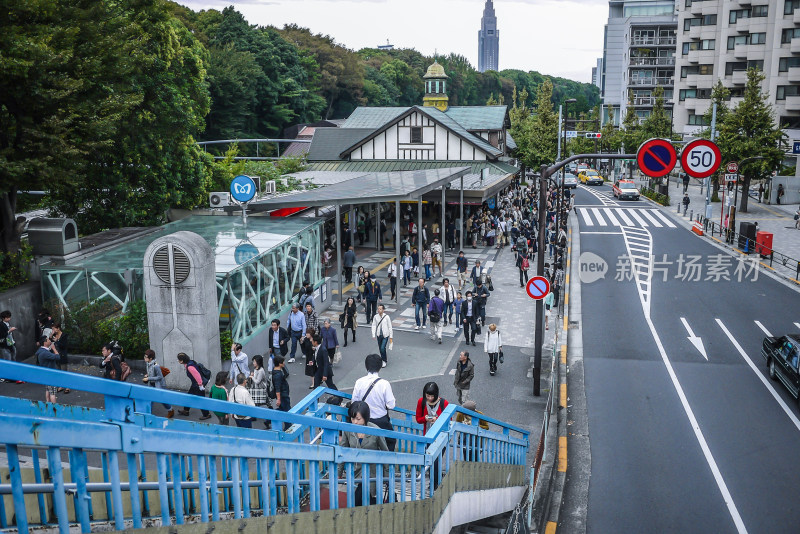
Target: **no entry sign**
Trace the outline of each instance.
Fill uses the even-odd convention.
[[[550,283],[545,277],[537,276],[529,279],[529,280],[526,286],[526,290],[528,294],[532,299],[537,300],[543,299],[550,291]]]
[[[681,161],[684,171],[691,176],[697,178],[705,178],[712,175],[719,169],[721,162],[721,153],[716,144],[712,141],[704,139],[698,139],[691,142],[685,146],[681,154]]]
[[[650,139],[642,144],[637,153],[637,162],[641,171],[646,175],[655,178],[659,178],[665,176],[671,172],[677,162],[677,154],[671,142],[664,139]]]

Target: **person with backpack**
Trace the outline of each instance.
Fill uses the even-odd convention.
[[[248,390],[245,386],[246,376],[241,373],[237,375],[236,380],[237,385],[230,390],[228,400],[231,402],[238,404],[255,407],[255,404]],[[234,421],[237,427],[244,428],[252,428],[253,417],[249,416],[244,416],[233,414]],[[202,418],[210,418],[210,414]]]
[[[177,360],[184,368],[191,383],[188,393],[195,396],[205,397],[205,386],[208,382],[211,375],[210,371],[201,364],[194,361],[185,353],[182,352],[177,355]],[[201,408],[202,416],[199,420],[206,420],[211,418],[209,411]],[[185,407],[179,413],[184,416],[189,416],[190,410]],[[245,377],[247,375],[241,374],[237,376]]]
[[[169,375],[169,370],[160,366],[156,361],[156,355],[154,351],[148,348],[144,353],[144,357],[147,367],[147,375],[142,379],[145,384],[158,389],[165,389],[165,373]],[[162,403],[163,407],[168,411],[167,418],[171,418],[174,417],[174,410],[170,404],[166,403]]]
[[[517,259],[516,264],[519,270],[520,282],[520,287],[524,287],[528,280],[528,271],[530,267],[530,264],[528,256],[527,251],[519,251]]]
[[[419,284],[413,291],[411,302],[415,307],[415,316],[416,324],[415,329],[419,331],[421,323],[422,328],[425,328],[427,321],[427,313],[426,315],[427,306],[430,300],[430,293],[427,287],[425,287],[425,278],[419,278]],[[422,321],[420,321],[420,314],[422,317]]]
[[[277,410],[285,412],[289,411],[291,407],[290,398],[290,391],[288,381],[289,372],[285,368],[285,357],[277,354],[274,358],[274,368],[272,372],[272,389],[268,391],[270,398],[276,399],[275,406]],[[286,430],[292,425],[286,421],[284,424],[284,430]]]
[[[388,380],[379,377],[379,373],[382,367],[382,360],[379,354],[368,354],[364,362],[367,374],[356,381],[352,394],[352,402],[363,401],[369,405],[371,415],[369,421],[384,430],[394,430],[387,410],[395,409],[396,403],[391,384]],[[394,451],[397,440],[390,438],[385,438],[389,451]]]
[[[131,371],[126,363],[123,368],[124,360],[119,345],[115,342],[109,342],[101,348],[101,352],[103,359],[99,366],[104,369],[104,377],[112,380],[121,381],[125,381]]]
[[[494,376],[497,370],[497,365],[498,359],[502,364],[502,340],[499,329],[498,330],[496,324],[492,323],[487,329],[484,341],[484,350],[489,358],[490,375]]]
[[[440,345],[442,342],[442,336],[444,308],[444,302],[440,297],[440,290],[435,288],[433,297],[428,304],[428,317],[430,321],[431,331],[431,339],[438,342]]]

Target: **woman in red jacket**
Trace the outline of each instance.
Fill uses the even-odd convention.
[[[424,425],[425,435],[447,406],[448,402],[439,396],[439,390],[438,385],[434,382],[427,382],[423,389],[423,396],[418,400],[416,412],[416,419],[417,423]],[[435,490],[438,486],[440,481],[439,472],[439,461],[437,458],[432,467],[431,478]]]

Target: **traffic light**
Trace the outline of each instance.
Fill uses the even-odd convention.
[[[596,132],[587,132],[584,136],[588,139],[599,139],[602,137],[602,133]]]

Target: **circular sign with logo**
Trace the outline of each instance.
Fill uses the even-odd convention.
[[[240,203],[244,203],[248,202],[254,198],[256,193],[256,186],[254,181],[249,176],[243,175],[239,175],[235,177],[231,183],[230,192],[233,199]]]
[[[684,171],[691,176],[697,178],[705,178],[711,175],[718,170],[721,164],[721,152],[715,143],[709,140],[703,139],[698,139],[686,145],[682,151],[681,156],[681,161]]]
[[[671,172],[677,162],[677,154],[672,144],[669,140],[661,139],[650,139],[642,144],[637,153],[637,161],[639,168],[644,174],[653,178],[659,178],[665,176]]]
[[[260,254],[258,250],[252,243],[246,242],[240,244],[235,248],[234,253],[234,258],[237,264],[240,265],[245,263],[255,258]]]
[[[550,283],[546,278],[539,276],[530,278],[527,284],[526,289],[528,294],[532,299],[537,300],[543,299],[550,291]]]
[[[726,169],[727,173],[732,173],[730,174],[738,173],[738,169],[739,167],[737,162],[730,162],[726,165]]]

